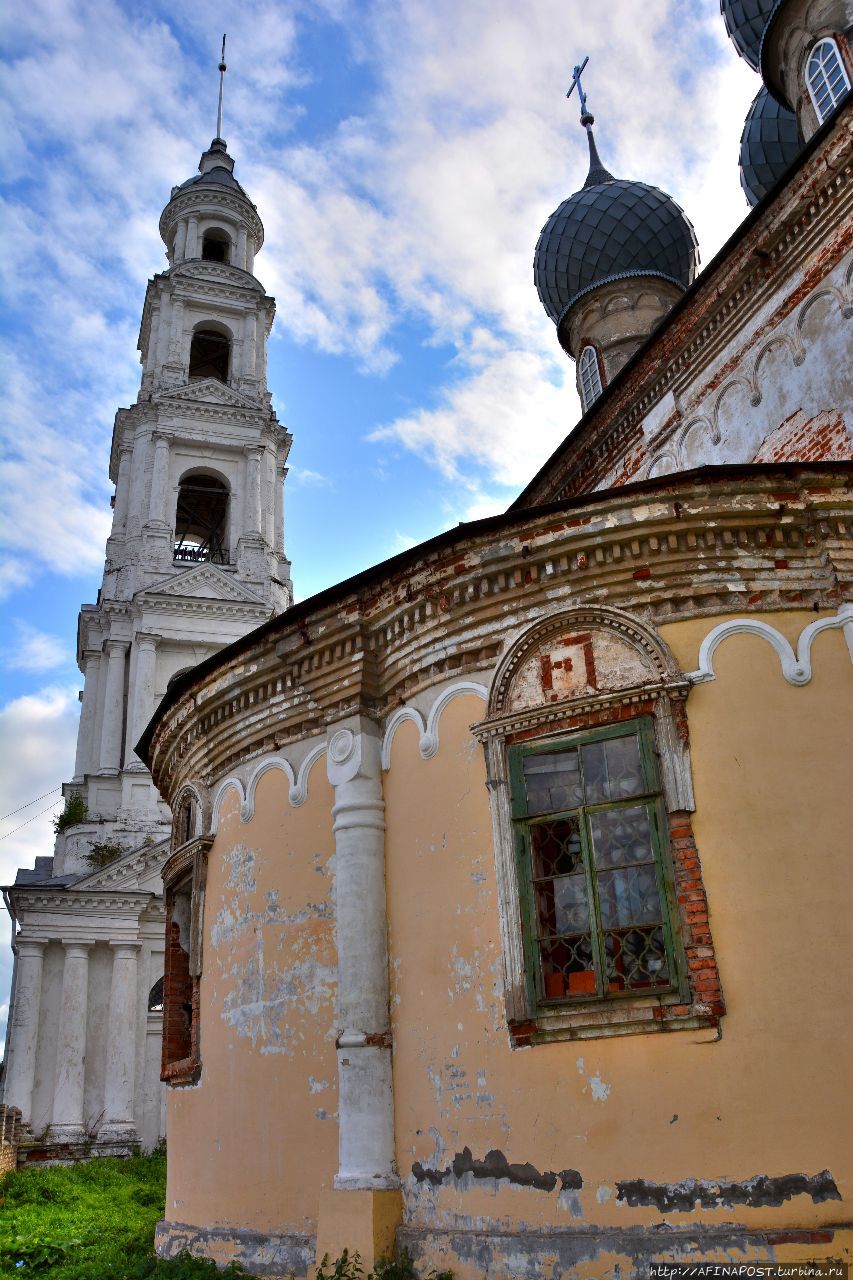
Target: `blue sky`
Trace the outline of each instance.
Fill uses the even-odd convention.
[[[2,376],[6,394],[1,579],[5,623],[0,649],[3,815],[71,777],[80,682],[73,656],[80,602],[96,600],[109,521],[108,452],[114,412],[134,400],[140,379],[136,342],[146,280],[166,265],[156,223],[173,185],[192,175],[214,132],[219,41],[228,32],[224,130],[238,177],[258,206],[267,234],[255,271],[279,306],[269,353],[269,381],[278,415],[295,437],[286,493],[286,543],[299,599],[458,522],[504,509],[579,417],[573,367],[561,352],[532,284],[532,254],[541,226],[558,203],[583,183],[587,159],[576,99],[564,100],[573,64],[589,53],[585,82],[602,158],[613,173],[658,184],[674,196],[694,221],[705,263],[747,213],[736,170],[740,129],[759,82],[728,44],[716,0],[603,0],[594,7],[580,0],[349,0],[129,3],[100,0],[11,0],[5,14]],[[40,813],[51,797],[0,825],[0,884],[52,847],[51,812]],[[11,959],[5,914],[0,921],[0,1020]]]

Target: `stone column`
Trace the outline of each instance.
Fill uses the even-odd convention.
[[[115,502],[112,531],[113,536],[125,535],[129,508],[130,486],[130,475],[133,450],[132,446],[123,446],[120,452],[119,465],[116,486]]]
[[[93,759],[95,729],[97,710],[98,681],[100,668],[100,652],[91,650],[84,653],[84,686],[81,697],[81,711],[78,732],[74,775],[73,782],[82,782],[88,772],[92,771],[96,763]]]
[[[240,228],[238,231],[235,265],[245,270],[246,266],[247,232],[245,228]]]
[[[14,989],[3,1098],[7,1105],[20,1108],[25,1124],[30,1122],[38,1037],[42,982],[44,942],[18,938]]]
[[[190,215],[188,222],[188,226],[185,247],[185,255],[186,259],[194,259],[200,256],[199,252],[198,237],[198,215]]]
[[[284,483],[288,468],[284,463],[276,463],[276,476],[274,500],[275,516],[275,550],[280,553],[284,553]]]
[[[163,288],[160,293],[160,314],[157,337],[157,365],[161,368],[168,360],[171,335],[171,295]]]
[[[169,352],[169,362],[175,364],[181,364],[183,360],[183,318],[184,304],[181,299],[173,299],[171,310],[171,328]]]
[[[255,379],[257,362],[256,351],[256,318],[254,314],[245,315],[243,327],[244,336],[243,349],[243,375]]]
[[[99,758],[99,773],[115,776],[120,770],[124,715],[124,679],[127,642],[109,639],[105,646],[108,657],[104,705]]]
[[[137,1046],[137,943],[112,943],[113,961],[109,1006],[104,1103],[104,1119],[97,1134],[97,1146],[109,1148],[109,1154],[131,1155],[139,1142],[134,1120],[135,1065]]]
[[[143,503],[148,445],[148,433],[136,437],[134,442],[130,476],[128,512],[126,531],[128,537],[140,535],[143,516]]]
[[[332,1191],[321,1193],[316,1244],[317,1256],[338,1256],[344,1247],[359,1247],[365,1267],[372,1267],[378,1254],[393,1250],[394,1233],[402,1214],[402,1200],[395,1163],[384,855],[384,803],[382,795],[379,729],[365,718],[356,716],[329,732],[326,768],[335,793],[333,812],[336,855],[336,924],[339,1033],[337,1039],[339,1094],[339,1166]]]
[[[86,1139],[83,1118],[86,1048],[89,944],[69,941],[64,943],[65,950],[54,1084],[52,1119],[46,1139],[52,1143],[83,1143]]]
[[[261,463],[264,451],[260,448],[251,448],[247,450],[246,521],[245,532],[251,536],[260,537],[262,532],[261,493]]]
[[[247,243],[246,269],[249,273],[253,273],[254,265],[255,246],[253,237],[249,237]]]
[[[132,708],[132,714],[129,718],[130,730],[126,753],[128,763],[137,768],[145,767],[142,761],[135,755],[134,746],[141,736],[153,712],[156,670],[156,651],[161,637],[152,633],[138,632],[134,638],[136,653],[136,661]]]
[[[174,251],[174,262],[177,264],[183,261],[185,257],[188,227],[186,218],[182,218],[179,222],[177,227]]]
[[[168,435],[157,432],[154,436],[155,446],[149,508],[149,523],[162,527],[167,527],[166,513],[167,507],[170,453],[170,439]]]
[[[379,729],[372,722],[359,717],[349,726],[330,731],[328,750],[328,775],[336,793],[333,811],[336,851],[336,877],[339,1031],[338,1042],[339,1088],[339,1169],[334,1186],[357,1189],[395,1188],[400,1184],[395,1170],[390,1038],[384,846],[384,802],[382,796]]]

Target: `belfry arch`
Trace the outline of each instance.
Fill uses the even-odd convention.
[[[174,557],[175,561],[229,563],[228,541],[229,489],[223,478],[215,474],[192,472],[183,476],[178,487],[174,530]]]

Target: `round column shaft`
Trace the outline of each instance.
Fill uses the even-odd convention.
[[[108,658],[99,761],[99,772],[109,774],[118,773],[120,767],[124,716],[124,681],[127,646],[126,642],[110,640],[105,645]]]
[[[113,965],[110,992],[104,1102],[104,1120],[98,1132],[98,1145],[133,1147],[139,1142],[134,1120],[137,994],[137,962],[138,944],[113,944]]]
[[[3,1097],[6,1104],[20,1109],[24,1122],[30,1121],[38,1037],[42,982],[44,942],[17,939],[17,958],[11,1022],[11,1031]]]
[[[89,945],[76,942],[66,942],[65,949],[54,1083],[54,1095],[51,1125],[48,1134],[48,1140],[57,1143],[72,1143],[85,1141],[86,1135],[83,1122],[86,1047]]]
[[[159,433],[154,437],[155,445],[149,512],[149,522],[162,527],[166,525],[170,454],[170,441],[168,436]]]
[[[74,781],[83,781],[85,775],[93,769],[96,763],[93,759],[99,671],[100,671],[100,654],[91,650],[84,655],[84,686],[82,694],[75,763]]]
[[[136,662],[133,704],[133,714],[131,720],[131,730],[127,747],[127,758],[136,765],[142,764],[133,749],[134,745],[140,738],[154,710],[154,702],[156,671],[156,654],[160,637],[149,633],[139,633],[135,636]]]

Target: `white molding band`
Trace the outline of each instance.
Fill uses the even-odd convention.
[[[438,694],[429,711],[425,723],[422,715],[416,708],[408,706],[397,709],[387,721],[382,743],[381,756],[382,770],[387,771],[391,766],[391,749],[394,737],[401,724],[408,720],[414,723],[419,732],[419,749],[421,757],[426,760],[432,758],[439,749],[438,723],[443,710],[456,696],[468,693],[480,697],[484,702],[488,700],[488,688],[474,681],[463,680],[446,687]]]
[[[722,641],[732,635],[747,634],[759,636],[768,641],[779,657],[784,678],[792,685],[801,686],[810,682],[812,676],[811,647],[816,636],[826,630],[842,628],[853,660],[853,604],[847,603],[840,607],[835,617],[816,620],[805,627],[799,636],[796,654],[787,639],[773,626],[757,619],[743,618],[731,619],[719,624],[710,631],[701,644],[697,669],[687,674],[687,678],[693,685],[716,679],[713,663],[714,653]]]

